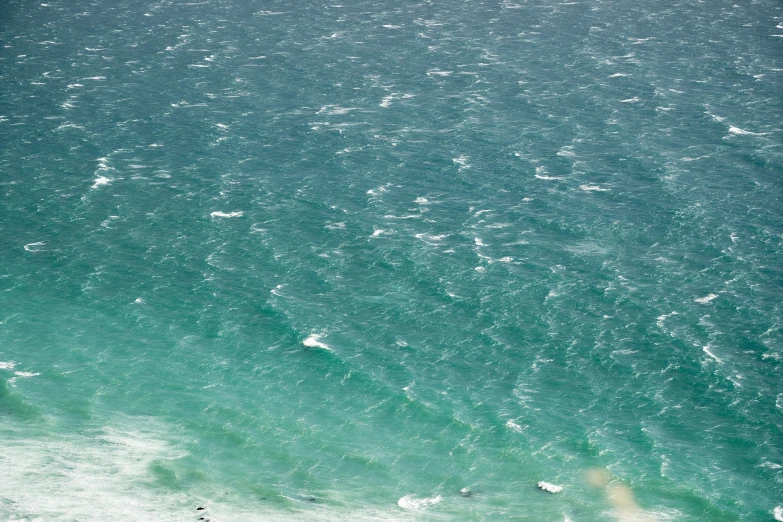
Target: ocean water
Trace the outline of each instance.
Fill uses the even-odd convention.
[[[783,520],[783,4],[776,0],[723,1],[539,0],[285,2],[242,0],[5,0],[0,12],[0,519],[48,521],[476,520],[591,521],[617,520],[740,521]],[[542,481],[563,488],[553,495],[536,487]]]

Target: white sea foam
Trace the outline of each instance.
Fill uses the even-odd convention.
[[[637,97],[633,97],[628,99],[620,100],[620,103],[636,103],[640,101],[641,100]]]
[[[417,197],[414,201],[414,203],[421,205],[425,205],[429,204],[429,201],[424,197]]]
[[[523,428],[518,424],[512,420],[508,420],[505,424],[505,426],[509,428],[518,433],[522,433],[523,432]]]
[[[740,128],[734,126],[730,126],[729,131],[729,133],[737,135],[752,135],[757,136],[762,134],[752,132],[744,130]]]
[[[774,518],[778,521],[783,522],[783,506],[778,506],[774,508],[773,513]]]
[[[95,179],[93,184],[92,187],[94,189],[104,185],[107,185],[113,181],[113,180],[104,176],[99,176],[99,177]]]
[[[332,223],[325,226],[326,229],[332,230],[341,229],[345,229],[347,225],[343,222],[338,222],[336,223]]]
[[[389,219],[405,219],[403,220],[412,219],[417,219],[422,217],[422,215],[420,214],[410,214],[402,216],[397,216],[389,214],[385,215],[384,214],[384,218]]]
[[[718,295],[716,294],[711,293],[706,296],[697,298],[694,299],[695,302],[702,304],[706,304],[718,297]]]
[[[630,74],[620,73],[615,73],[611,75],[610,74],[609,78],[626,77],[632,76]]]
[[[367,190],[367,194],[371,196],[372,197],[377,197],[384,193],[388,192],[388,188],[387,187],[388,185],[384,186],[380,186],[374,189]]]
[[[557,493],[562,491],[563,487],[552,484],[544,481],[539,481],[537,486],[544,491],[551,493]]]
[[[37,376],[41,373],[27,372],[18,371],[14,373],[15,376],[20,377],[27,378]]]
[[[559,177],[548,176],[540,174],[536,174],[533,176],[537,179],[544,180],[563,180],[561,179],[563,178]]]
[[[312,334],[303,341],[303,345],[310,348],[319,348],[328,350],[332,349],[327,345],[319,341],[323,336],[323,334]]]
[[[5,361],[7,362],[0,361],[0,370],[10,370],[14,368],[16,364],[15,362],[9,361]]]
[[[185,515],[183,507],[192,503],[187,494],[174,493],[158,494],[145,485],[154,481],[156,476],[149,470],[155,462],[177,460],[186,455],[164,441],[172,431],[156,427],[155,434],[139,426],[151,426],[145,418],[132,418],[133,431],[103,428],[103,434],[93,437],[77,437],[59,436],[50,438],[22,437],[5,439],[0,451],[0,458],[3,462],[3,479],[0,483],[0,498],[4,499],[0,511],[12,520],[90,520],[99,521],[122,520],[181,520]]]
[[[584,184],[579,186],[580,189],[584,191],[591,192],[607,192],[611,190],[612,189],[609,189],[603,188],[597,185],[592,185]]]
[[[394,94],[392,94],[384,97],[379,105],[382,107],[386,108],[390,107],[391,103],[392,102],[394,98]]]
[[[465,155],[460,155],[459,157],[455,158],[452,159],[453,162],[459,165],[460,165],[460,169],[466,169],[471,167],[468,163],[469,157]]]
[[[475,237],[474,240],[475,245],[481,247],[486,246],[486,244],[480,239],[482,238]]]
[[[664,325],[664,321],[670,317],[675,315],[679,315],[679,313],[675,311],[672,312],[668,314],[664,314],[658,317],[656,323],[659,328],[663,329]]]
[[[215,211],[210,213],[210,217],[215,218],[230,218],[239,217],[243,216],[243,211],[225,212],[219,211]]]
[[[406,495],[398,500],[398,504],[401,508],[409,510],[416,510],[423,509],[441,502],[442,498],[440,495],[434,497],[418,499],[410,495]]]
[[[321,107],[319,111],[315,114],[340,115],[347,114],[352,111],[358,110],[358,108],[343,107],[336,105],[326,105]]]
[[[717,362],[722,364],[724,362],[709,350],[709,345],[703,347],[703,352],[713,359]]]
[[[392,232],[388,230],[379,229],[375,229],[371,237],[378,237],[382,235],[383,234],[389,234]]]
[[[441,241],[448,236],[444,234],[442,235],[429,235],[422,233],[420,233],[415,235],[416,238],[425,241],[425,242],[430,241],[434,241],[436,242]]]
[[[24,245],[24,250],[31,252],[35,252],[39,251],[41,246],[45,245],[45,242],[34,242],[36,243],[31,243]]]

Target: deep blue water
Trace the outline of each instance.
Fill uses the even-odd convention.
[[[0,516],[8,520],[326,520],[736,521],[783,520],[783,6],[775,0],[733,2],[533,1],[318,2],[85,0],[36,2],[8,0],[0,6]],[[553,495],[537,489],[540,480],[563,488]]]

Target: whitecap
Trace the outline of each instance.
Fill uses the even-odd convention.
[[[359,108],[342,107],[338,105],[326,105],[322,106],[316,114],[339,115],[343,115],[347,114],[352,111],[357,110]]]
[[[430,241],[441,241],[448,236],[444,234],[440,235],[429,235],[422,233],[420,233],[415,235],[416,238],[425,241],[425,242]]]
[[[421,205],[425,205],[430,203],[429,202],[425,197],[417,197],[414,201],[414,203]]]
[[[36,243],[31,243],[24,245],[24,250],[31,252],[36,252],[40,250],[38,247],[45,245],[45,242],[34,242]]]
[[[679,313],[675,311],[672,312],[668,314],[664,314],[658,317],[656,323],[659,328],[663,329],[664,325],[663,322],[670,317],[675,315],[679,315]]]
[[[94,180],[94,184],[92,186],[93,190],[94,189],[100,186],[106,185],[112,182],[113,180],[104,176],[100,176]]]
[[[475,236],[474,241],[475,245],[481,247],[486,245],[480,238],[476,237]]]
[[[718,297],[718,295],[716,294],[711,293],[708,295],[703,297],[695,298],[694,301],[701,304],[705,304],[708,303]]]
[[[757,136],[762,134],[747,131],[742,129],[734,126],[730,126],[729,131],[729,133],[737,135],[753,135]]]
[[[328,350],[332,350],[329,346],[323,343],[318,340],[323,337],[323,334],[312,334],[303,341],[303,345],[310,348],[320,348]]]
[[[533,175],[536,179],[545,180],[562,180],[562,178],[560,177],[549,176],[538,174]]]
[[[381,229],[375,229],[371,237],[378,237],[383,234],[387,234],[391,233],[390,231]]]
[[[560,492],[563,488],[562,486],[558,486],[544,481],[540,481],[537,485],[539,489],[551,493],[556,493]]]
[[[774,508],[773,513],[774,518],[778,521],[783,522],[783,506],[778,506]]]
[[[210,213],[210,217],[215,218],[228,218],[239,217],[243,216],[243,211],[239,211],[229,212],[228,213],[220,211],[215,211]]]
[[[512,420],[510,420],[505,423],[505,426],[509,428],[518,433],[522,433],[523,432],[523,428]]]
[[[703,352],[713,359],[717,362],[721,364],[724,362],[709,350],[709,345],[704,347],[703,348]]]
[[[420,214],[412,214],[401,216],[397,216],[389,214],[385,215],[384,214],[384,218],[389,219],[417,219],[422,217],[422,215]]]
[[[603,188],[597,185],[592,185],[584,184],[579,186],[580,189],[584,191],[591,192],[607,192],[611,190],[609,189]]]
[[[26,372],[18,371],[14,373],[15,376],[27,378],[28,377],[32,377],[40,375],[40,373]]]
[[[16,363],[11,361],[7,361],[7,362],[0,361],[0,369],[9,370],[13,369],[15,367]]]
[[[398,500],[398,506],[404,509],[413,510],[421,509],[440,503],[443,498],[439,495],[434,497],[418,499],[410,495],[406,495]]]
[[[371,196],[372,197],[377,197],[386,192],[388,192],[388,188],[385,188],[389,185],[385,186],[380,186],[374,189],[367,190],[367,194]]]
[[[620,103],[635,103],[640,101],[641,100],[637,97],[633,97],[628,99],[620,100]]]
[[[630,74],[620,73],[615,73],[611,75],[610,74],[609,78],[626,77],[632,76]]]
[[[470,166],[468,163],[469,157],[464,155],[460,155],[459,157],[455,158],[452,159],[453,162],[458,164],[462,167],[459,168],[469,168]]]

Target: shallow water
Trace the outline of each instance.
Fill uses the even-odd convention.
[[[78,0],[37,3],[10,1],[0,6],[0,400],[0,518],[15,520],[197,520],[205,512],[213,521],[278,520],[773,520],[783,501],[782,147],[783,7],[775,1],[642,4],[626,0],[575,2],[297,2]],[[589,485],[585,471],[604,468],[609,487]],[[636,501],[617,503],[619,486],[631,489]],[[539,480],[564,488],[554,495],[537,489]]]

